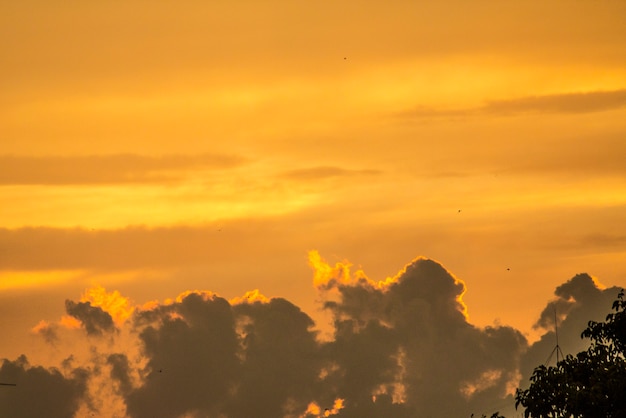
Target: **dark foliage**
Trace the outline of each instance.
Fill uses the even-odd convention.
[[[618,295],[612,307],[614,312],[609,314],[604,322],[589,321],[587,328],[582,333],[581,337],[590,339],[590,348],[574,356],[568,355],[554,367],[538,366],[530,377],[531,385],[525,390],[518,389],[516,395],[516,408],[520,405],[525,408],[525,417],[544,418],[571,417],[601,417],[605,418],[626,417],[626,303],[623,289]]]

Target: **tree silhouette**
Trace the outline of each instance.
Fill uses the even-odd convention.
[[[520,405],[525,408],[525,417],[542,418],[581,417],[626,417],[626,305],[623,288],[618,295],[612,306],[614,312],[609,314],[604,322],[589,321],[587,328],[581,333],[581,338],[589,338],[591,342],[590,347],[574,356],[568,355],[554,367],[538,366],[530,378],[531,386],[525,390],[518,389],[516,393],[516,408]]]

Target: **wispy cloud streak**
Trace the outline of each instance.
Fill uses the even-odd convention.
[[[581,114],[616,110],[626,107],[626,89],[609,91],[601,91],[579,92],[544,95],[528,96],[511,99],[491,100],[485,102],[482,106],[467,108],[436,108],[419,106],[414,109],[403,112],[399,115],[409,118],[449,118],[479,116],[511,116],[529,114]]]
[[[244,164],[247,160],[243,157],[232,155],[169,155],[157,157],[133,154],[118,154],[114,155],[66,156],[47,156],[43,157],[4,155],[0,156],[0,185],[85,185],[94,184],[98,185],[166,182],[179,180],[187,170],[219,170],[231,168]]]

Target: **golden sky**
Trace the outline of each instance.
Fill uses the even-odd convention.
[[[28,349],[30,330],[42,320],[55,322],[64,312],[64,302],[100,285],[140,303],[171,298],[187,290],[209,290],[231,300],[257,288],[268,297],[284,297],[323,323],[307,254],[314,249],[331,265],[349,262],[375,283],[391,277],[418,256],[436,260],[467,287],[462,297],[469,323],[478,326],[510,324],[532,340],[540,335],[532,327],[558,286],[584,271],[606,287],[626,285],[626,3],[618,0],[586,1],[329,1],[79,1],[0,0],[0,329],[15,343],[0,347],[0,357],[14,358]],[[46,356],[33,347],[31,356]]]

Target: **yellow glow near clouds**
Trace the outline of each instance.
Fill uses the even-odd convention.
[[[258,289],[253,289],[255,290],[248,291],[241,297],[236,297],[232,298],[229,302],[231,305],[247,303],[252,303],[256,302],[269,303],[270,299],[262,294]]]
[[[313,250],[308,252],[309,264],[314,271],[314,285],[317,289],[324,290],[332,289],[338,285],[351,286],[362,285],[385,291],[399,280],[406,272],[407,268],[423,257],[418,257],[408,264],[393,277],[389,277],[384,280],[376,281],[369,279],[365,274],[363,270],[359,270],[351,275],[350,268],[352,264],[347,261],[339,262],[333,267],[331,266],[322,259],[318,251]],[[460,311],[466,319],[469,317],[467,307],[462,298],[466,292],[465,282],[455,277],[452,273],[448,272],[452,277],[455,283],[462,285],[462,291],[456,298]]]
[[[124,323],[132,314],[134,310],[134,307],[130,305],[129,299],[121,295],[119,291],[115,290],[111,292],[107,292],[105,288],[101,286],[96,286],[86,290],[81,297],[81,302],[88,302],[93,306],[100,307],[106,312],[110,314],[114,321],[118,324]]]

